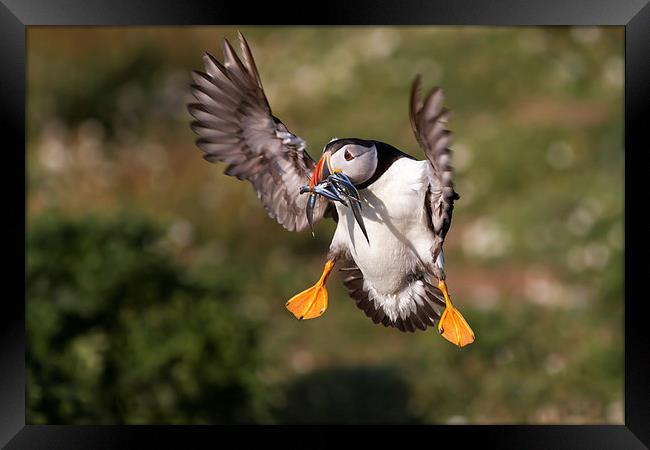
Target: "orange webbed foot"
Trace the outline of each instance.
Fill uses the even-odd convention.
[[[317,284],[305,290],[291,298],[286,304],[287,309],[299,320],[316,318],[322,315],[328,307],[328,293],[325,286],[318,283]]]
[[[313,286],[292,297],[286,304],[287,309],[299,320],[310,319],[319,317],[324,313],[328,306],[328,293],[325,284],[329,275],[334,265],[334,260],[328,260],[321,276],[317,283]]]
[[[461,348],[474,342],[475,336],[471,328],[458,309],[454,307],[448,294],[445,281],[442,279],[439,283],[439,287],[443,293],[446,303],[446,307],[439,321],[438,330],[444,338]]]

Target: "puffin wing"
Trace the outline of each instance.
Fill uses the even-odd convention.
[[[191,123],[191,128],[199,137],[195,144],[205,153],[203,158],[212,163],[221,162],[228,164],[224,173],[251,182],[268,215],[290,231],[300,231],[308,226],[305,210],[308,195],[299,195],[299,187],[308,184],[315,162],[305,150],[305,141],[292,133],[271,111],[249,46],[242,34],[238,32],[243,61],[237,55],[228,41],[224,39],[223,45],[224,59],[223,65],[207,52],[203,57],[206,73],[193,70],[191,90],[197,101],[188,105],[189,112],[196,120]],[[334,216],[335,208],[324,198],[319,195],[313,214],[314,222],[322,218],[326,212]]]
[[[386,327],[394,327],[404,332],[408,331],[413,332],[417,329],[424,330],[433,325],[439,320],[445,307],[444,297],[440,289],[429,283],[425,278],[415,279],[411,281],[407,289],[401,294],[408,297],[399,300],[407,306],[400,309],[399,314],[391,313],[385,309],[386,301],[373,297],[361,271],[351,258],[346,258],[343,263],[343,268],[339,269],[343,274],[343,284],[347,288],[349,296],[354,299],[357,306],[376,324],[380,323]],[[395,298],[389,301],[395,302]]]
[[[431,226],[437,238],[436,246],[431,250],[436,258],[451,224],[454,200],[460,199],[454,188],[453,181],[453,169],[450,163],[451,152],[449,148],[453,134],[445,128],[449,118],[449,110],[443,107],[443,92],[438,86],[430,90],[422,102],[420,94],[421,77],[418,75],[414,81],[412,87],[410,101],[410,119],[414,134],[426,156],[430,164],[430,181],[427,196],[426,207],[431,219]]]

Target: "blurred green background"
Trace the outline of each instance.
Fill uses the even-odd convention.
[[[251,44],[273,112],[308,142],[310,154],[316,157],[330,138],[351,136],[384,140],[422,159],[407,114],[409,86],[419,72],[426,87],[442,85],[450,109],[457,191],[461,194],[446,243],[448,282],[453,296],[477,335],[476,342],[460,351],[431,330],[410,335],[372,324],[347,296],[337,273],[329,280],[330,307],[322,318],[299,323],[284,307],[286,300],[318,279],[335,223],[319,223],[314,240],[307,232],[288,233],[266,216],[249,184],[221,174],[225,167],[204,162],[189,126],[189,71],[202,68],[201,55],[207,50],[221,60],[221,38],[236,40],[235,27],[72,28],[28,27],[27,262],[27,422],[61,424],[150,423],[623,423],[623,28],[339,27],[297,28],[275,27],[241,28]]]

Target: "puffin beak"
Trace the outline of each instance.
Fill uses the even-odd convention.
[[[309,198],[307,202],[306,213],[309,224],[313,235],[313,210],[315,206],[317,195],[320,195],[332,201],[338,201],[352,209],[355,219],[369,244],[369,240],[361,212],[361,203],[358,191],[348,176],[340,170],[333,169],[330,164],[331,152],[326,150],[317,163],[312,174],[309,184],[300,188],[300,194],[309,192]]]
[[[313,190],[314,187],[319,184],[331,174],[330,165],[331,151],[325,151],[317,163],[312,174],[309,185],[310,190]]]
[[[331,183],[330,178],[333,171],[330,168],[330,162],[331,152],[326,151],[317,163],[311,176],[309,184],[301,187],[300,190],[300,194],[307,193],[307,192],[311,193],[307,208],[308,217],[310,216],[315,204],[315,194],[319,194],[333,201],[338,201],[345,204],[345,200]]]

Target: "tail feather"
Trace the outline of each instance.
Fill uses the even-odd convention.
[[[444,297],[440,289],[422,278],[412,280],[412,284],[423,283],[423,289],[405,289],[406,295],[410,296],[407,301],[408,307],[396,314],[394,310],[387,310],[384,304],[373,297],[364,281],[363,274],[353,261],[348,260],[340,270],[344,273],[343,283],[352,299],[354,299],[356,304],[374,323],[396,328],[404,332],[414,332],[419,329],[423,331],[430,327],[434,327],[439,320],[445,307]]]

